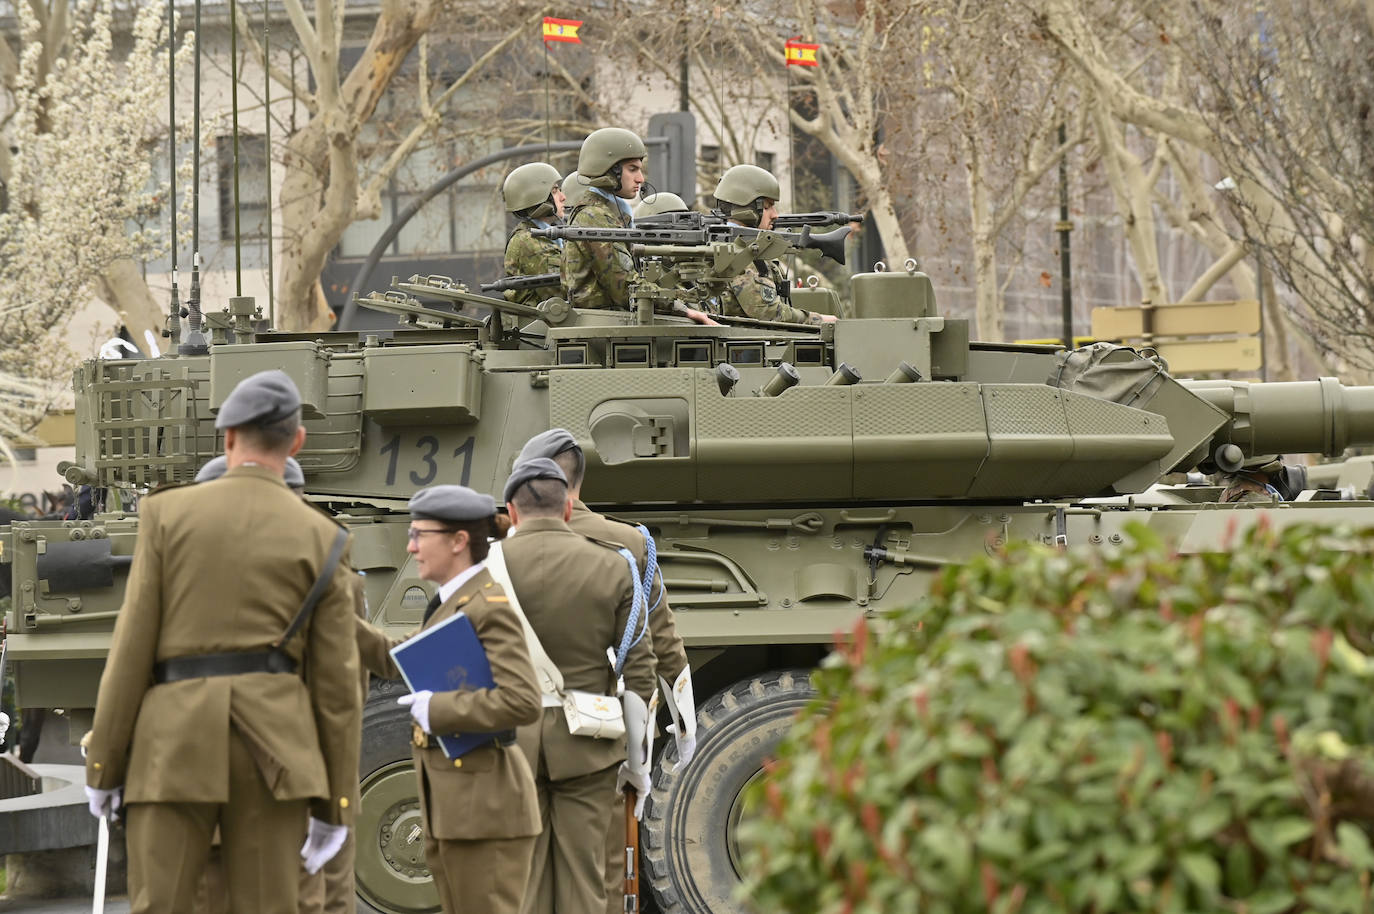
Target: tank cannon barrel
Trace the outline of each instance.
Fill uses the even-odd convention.
[[[1225,444],[1234,444],[1248,456],[1290,453],[1317,453],[1334,456],[1353,446],[1374,446],[1374,386],[1346,386],[1334,378],[1327,377],[1315,381],[1253,383],[1229,381],[1182,381],[1182,385],[1231,417],[1213,436],[1209,452],[1212,456]]]

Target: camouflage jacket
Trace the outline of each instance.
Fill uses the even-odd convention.
[[[627,245],[602,242],[581,242],[568,240],[563,249],[561,267],[564,295],[572,306],[578,308],[613,308],[626,309],[630,307],[629,284],[637,274]],[[623,228],[630,226],[630,218],[622,213],[614,203],[598,194],[590,193],[585,204],[577,208],[569,222],[574,227]]]
[[[536,226],[528,220],[521,220],[507,241],[504,260],[504,273],[505,277],[557,273],[561,271],[562,249],[555,240],[531,236],[530,230]],[[544,300],[561,294],[561,286],[557,283],[532,289],[505,291],[504,296],[508,301],[533,306]]]
[[[726,316],[747,317],[762,320],[817,324],[821,322],[821,316],[793,307],[778,290],[786,286],[787,281],[775,260],[764,264],[756,261],[754,265],[746,268],[739,276],[732,280],[722,294],[722,314]]]

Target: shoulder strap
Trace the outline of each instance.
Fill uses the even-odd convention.
[[[547,654],[527,618],[520,604],[518,595],[511,581],[500,542],[491,544],[485,564],[488,573],[503,588],[510,603],[520,620],[533,664],[540,680],[541,692],[550,695],[562,695],[564,685],[561,671]]]
[[[330,551],[320,572],[308,593],[301,607],[283,635],[279,637],[273,646],[279,648],[289,641],[308,621],[328,585],[341,558],[349,537],[348,531],[341,526],[337,532]]]

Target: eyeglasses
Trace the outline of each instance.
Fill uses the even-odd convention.
[[[410,527],[407,532],[408,541],[412,543],[418,542],[421,536],[428,534],[445,533],[453,533],[457,531],[443,528],[423,529]]]

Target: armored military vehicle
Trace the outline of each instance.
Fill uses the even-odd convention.
[[[1374,442],[1374,388],[1346,388],[1333,379],[1281,384],[1178,381],[1148,355],[1108,345],[1066,353],[1053,347],[970,342],[968,321],[937,315],[930,279],[912,265],[853,277],[852,318],[816,327],[736,320],[709,327],[658,314],[651,304],[629,312],[577,311],[553,299],[534,308],[477,295],[442,277],[416,277],[364,302],[400,318],[391,332],[254,332],[248,311],[212,316],[208,353],[86,363],[75,373],[78,447],[65,478],[96,493],[95,515],[79,521],[15,523],[2,542],[14,579],[9,655],[23,705],[66,709],[78,737],[88,723],[137,532],[136,497],[161,482],[187,482],[219,449],[213,417],[236,381],[263,368],[284,368],[302,391],[308,439],[300,456],[310,497],[351,527],[373,621],[401,634],[419,623],[430,592],[407,555],[405,501],[418,486],[454,481],[496,494],[527,437],[552,425],[570,428],[589,457],[584,498],[599,509],[649,528],[689,652],[699,704],[698,756],[677,771],[670,740],[656,771],[644,827],[645,874],[657,906],[670,912],[737,912],[738,823],[751,813],[741,798],[795,711],[811,694],[807,676],[844,628],[920,597],[940,568],[1021,538],[1073,548],[1112,548],[1129,522],[1147,524],[1191,551],[1220,548],[1232,527],[1270,519],[1374,521],[1374,505],[1305,494],[1295,501],[1221,506],[1209,487],[1158,488],[1165,474],[1238,466],[1254,454],[1338,452]],[[396,705],[397,684],[380,683],[366,707],[357,883],[366,905],[384,912],[434,911],[437,900],[425,870],[404,709]],[[833,311],[838,302],[824,289],[797,289],[793,301],[810,311]],[[476,316],[478,308],[516,314],[520,330]]]

